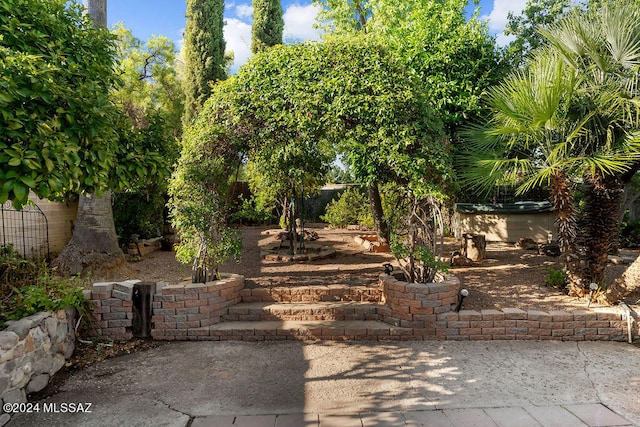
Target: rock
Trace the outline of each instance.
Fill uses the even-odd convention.
[[[611,255],[608,256],[608,261],[613,264],[616,265],[624,265],[629,264],[629,261],[619,256]]]
[[[4,350],[8,350],[12,348],[17,344],[19,340],[19,335],[12,331],[2,331],[0,334],[0,349]]]
[[[20,389],[14,389],[7,392],[2,395],[2,400],[6,403],[26,403],[27,401],[26,394],[24,390]]]
[[[5,377],[0,377],[0,395],[2,395],[8,386],[9,384],[9,378]]]
[[[538,243],[534,240],[531,238],[521,238],[516,242],[515,246],[518,248],[525,250],[538,250]]]
[[[0,415],[0,427],[5,425],[11,420],[11,416],[7,413],[4,413]]]
[[[56,329],[58,324],[58,320],[57,317],[52,316],[52,317],[46,319],[45,322],[45,326],[48,334],[51,339],[54,340],[56,336]]]
[[[554,257],[558,257],[561,255],[561,251],[559,245],[556,243],[552,243],[548,244],[540,244],[538,248],[538,251],[540,255],[544,255]]]
[[[42,374],[34,376],[27,385],[26,389],[27,393],[32,393],[40,391],[48,385],[50,377],[48,374]]]

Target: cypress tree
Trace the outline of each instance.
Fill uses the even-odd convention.
[[[224,0],[187,0],[186,22],[184,48],[185,74],[184,82],[185,100],[185,106],[183,122],[186,126],[191,122],[198,109],[209,96],[211,90],[210,83],[226,79],[224,54],[226,45],[223,35],[223,22]]]
[[[253,0],[254,15],[252,29],[252,43],[251,48],[253,55],[270,47],[279,44],[283,43],[282,37],[284,24],[282,16],[282,10],[280,0]]]

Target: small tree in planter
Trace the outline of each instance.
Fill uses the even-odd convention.
[[[180,235],[180,242],[176,249],[176,257],[182,262],[192,264],[192,283],[201,283],[219,279],[218,266],[231,257],[239,260],[241,253],[241,241],[238,231],[227,225],[229,198],[229,179],[237,165],[237,147],[234,139],[222,125],[213,125],[209,122],[207,114],[203,114],[186,132],[183,141],[182,153],[170,184],[170,204],[172,220]],[[209,105],[215,109],[217,106]]]
[[[434,281],[439,271],[448,272],[447,264],[441,261],[435,254],[439,235],[442,240],[443,233],[443,225],[439,207],[434,197],[430,196],[420,199],[412,194],[410,206],[402,224],[397,225],[398,231],[393,235],[391,248],[408,282],[413,283],[430,283]],[[442,251],[442,241],[441,242],[440,255]]]

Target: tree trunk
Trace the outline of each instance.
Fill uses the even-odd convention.
[[[462,247],[462,252],[465,257],[470,259],[475,262],[480,261],[485,258],[486,254],[486,242],[485,235],[481,235],[468,233],[463,234],[464,241]]]
[[[586,283],[596,283],[601,288],[606,288],[605,277],[605,271],[611,246],[618,233],[618,211],[623,193],[621,186],[615,178],[605,178],[597,174],[586,179],[587,188],[585,192],[585,211],[587,228],[586,233],[587,238],[586,251],[587,265],[584,278]]]
[[[54,266],[62,273],[66,275],[72,275],[116,267],[123,263],[125,258],[124,254],[118,245],[114,223],[111,202],[111,192],[106,192],[101,198],[94,195],[86,195],[80,196],[77,219],[71,240],[54,262]]]
[[[78,214],[71,241],[65,247],[63,251],[53,263],[58,268],[60,272],[66,275],[73,275],[105,268],[109,269],[121,265],[125,258],[122,251],[119,247],[115,228],[111,200],[111,194],[108,190],[101,198],[94,195],[81,195],[79,201]],[[107,0],[84,0],[84,5],[96,26],[107,27]]]
[[[107,0],[84,0],[84,5],[87,10],[87,13],[90,15],[96,26],[107,27]]]
[[[381,198],[377,181],[373,182],[368,185],[368,193],[370,205],[379,243],[388,243],[390,239],[390,234],[389,227],[384,215]]]
[[[562,172],[556,172],[551,178],[550,182],[551,192],[550,201],[553,207],[556,218],[555,222],[558,229],[558,241],[566,270],[568,279],[568,286],[571,293],[582,296],[583,288],[580,271],[580,261],[576,251],[576,240],[577,218],[573,193],[571,189],[571,183]]]

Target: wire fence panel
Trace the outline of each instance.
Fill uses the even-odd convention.
[[[36,204],[30,204],[25,206],[20,210],[16,210],[9,200],[0,206],[0,245],[5,246],[12,245],[15,250],[25,257],[36,259],[49,259],[49,249],[48,224],[46,216]]]

